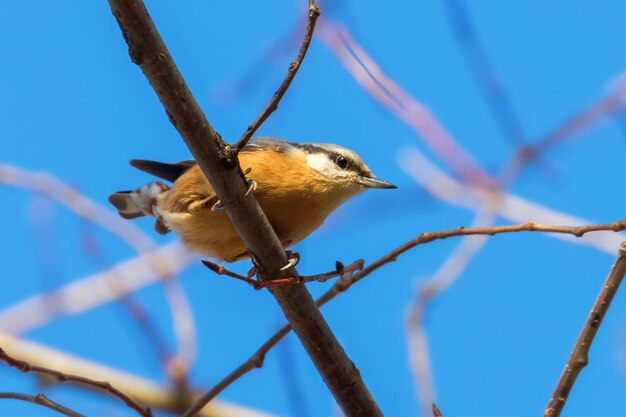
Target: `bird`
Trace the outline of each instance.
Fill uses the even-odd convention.
[[[283,247],[287,249],[300,242],[321,226],[325,219],[344,202],[368,189],[391,189],[397,187],[386,181],[378,179],[355,152],[339,145],[319,143],[298,143],[270,137],[252,138],[238,153],[239,162],[249,184],[248,192],[252,192],[276,233]],[[222,207],[219,198],[195,161],[187,160],[172,164],[146,160],[131,160],[130,164],[136,168],[170,183],[155,181],[131,191],[121,191],[110,195],[109,200],[123,218],[132,219],[143,216],[155,217],[155,230],[163,235],[171,231],[176,233],[185,247],[194,252],[228,263],[248,258],[250,255]]]

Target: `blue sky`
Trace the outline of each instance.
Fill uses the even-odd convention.
[[[52,174],[104,206],[109,193],[141,185],[150,178],[127,165],[131,158],[177,161],[190,156],[141,72],[130,61],[120,32],[106,2],[34,1],[5,3],[0,35],[5,64],[0,68],[0,162]],[[437,401],[445,416],[528,416],[542,413],[586,315],[614,259],[610,254],[540,235],[493,236],[454,285],[430,306],[426,319]],[[309,274],[332,269],[335,261],[373,260],[422,232],[471,224],[473,212],[439,201],[413,181],[397,163],[406,148],[416,148],[448,173],[452,172],[425,147],[419,136],[361,88],[320,39],[313,41],[306,61],[278,110],[257,133],[302,142],[333,142],[356,150],[377,175],[399,186],[397,191],[370,191],[346,204],[317,232],[296,248],[302,256],[299,272]],[[530,143],[607,94],[626,67],[624,16],[626,5],[618,1],[529,1],[523,2],[466,2],[467,11],[492,69],[505,90]],[[189,85],[214,127],[229,141],[236,140],[279,85],[299,40],[288,37],[305,13],[304,1],[279,0],[272,2],[149,2],[148,8]],[[397,1],[392,6],[370,1],[329,0],[322,4],[324,17],[340,23],[392,79],[433,112],[450,133],[488,172],[495,175],[515,149],[515,142],[500,130],[452,27],[447,7],[459,1]],[[404,317],[420,283],[432,275],[460,241],[447,240],[416,249],[361,282],[324,309],[326,317],[387,416],[419,415],[406,344]],[[1,309],[36,293],[54,289],[136,255],[133,250],[112,235],[79,219],[63,208],[23,190],[0,186],[3,232]],[[607,116],[552,150],[518,176],[509,191],[555,210],[601,223],[623,219],[622,168],[626,143],[623,120]],[[282,323],[281,314],[270,295],[209,273],[198,262],[177,277],[191,301],[198,331],[198,353],[191,377],[193,383],[209,387],[244,360]],[[25,338],[155,380],[164,379],[157,357],[120,304],[107,304],[82,315],[65,317],[24,334]],[[332,399],[293,335],[266,360],[266,365],[233,384],[220,398],[282,416],[330,416],[335,412]],[[563,416],[622,415],[626,412],[626,298],[618,292]],[[82,392],[52,388],[49,396],[88,415],[131,415],[130,411]],[[171,349],[176,344],[161,287],[151,286],[137,292],[137,299],[148,310]],[[0,367],[0,391],[37,392],[31,378]],[[0,414],[52,415],[32,405],[0,400]],[[175,236],[156,236],[149,221],[135,222],[159,244],[171,242]],[[98,260],[83,248],[86,236],[98,243]],[[301,390],[300,404],[294,411],[288,386]],[[331,284],[310,284],[311,293],[319,294]],[[295,377],[287,380],[280,364],[288,363]],[[243,261],[232,268],[244,272],[250,266]],[[264,59],[264,51],[274,47],[276,52]]]

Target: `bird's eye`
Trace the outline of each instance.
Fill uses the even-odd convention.
[[[340,155],[336,157],[335,162],[339,168],[344,169],[348,167],[348,160],[344,156]]]

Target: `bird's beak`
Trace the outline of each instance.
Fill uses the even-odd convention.
[[[382,189],[396,189],[396,186],[386,181],[377,178],[371,177],[360,177],[358,181],[367,188]]]

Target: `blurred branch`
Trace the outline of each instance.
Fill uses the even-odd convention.
[[[558,144],[589,127],[608,116],[619,112],[626,105],[626,73],[622,73],[606,95],[575,114],[541,137],[533,143],[522,146],[515,152],[512,158],[505,166],[501,175],[504,181],[508,181],[515,177],[521,170],[526,165],[530,164]]]
[[[406,124],[412,128],[430,150],[443,161],[466,182],[486,186],[493,186],[493,181],[489,176],[467,151],[462,148],[426,106],[409,95],[383,72],[376,63],[360,46],[350,35],[344,27],[324,19],[320,25],[321,38],[342,63],[347,70],[363,88],[367,92]]]
[[[350,35],[347,28],[324,19],[320,25],[320,37],[365,91],[415,131],[429,149],[466,183],[485,188],[492,188],[496,185],[488,173],[460,146],[426,106],[412,97],[385,74],[375,62]],[[500,177],[500,183],[507,183],[525,165],[531,162],[551,147],[607,116],[623,108],[626,101],[626,76],[622,74],[606,96],[584,109],[532,144],[520,147],[516,152],[511,162],[507,163]],[[486,68],[482,58],[476,58],[477,71],[482,73],[483,83],[485,90],[502,98],[492,99],[496,101],[508,100],[490,71]],[[510,116],[502,116],[510,126],[507,130],[513,132],[518,130],[517,116],[510,105]],[[467,16],[456,15],[454,24],[460,27],[464,25],[463,30],[467,36]],[[447,0],[459,6],[461,0]],[[470,48],[481,48],[477,44]],[[518,137],[523,138],[521,131]]]
[[[406,332],[409,366],[414,382],[419,407],[420,411],[419,415],[426,416],[430,414],[435,396],[435,392],[432,371],[431,359],[429,346],[425,329],[421,322],[422,316],[417,317],[414,313],[415,311],[412,306],[406,319]]]
[[[626,82],[621,78],[608,96],[590,106],[533,144],[520,147],[514,154],[510,162],[505,164],[497,180],[493,180],[454,140],[425,106],[415,100],[384,74],[372,59],[362,49],[343,27],[325,22],[321,27],[322,38],[363,89],[419,134],[428,147],[454,172],[466,183],[462,185],[450,178],[441,179],[445,174],[439,175],[437,184],[424,172],[423,157],[403,154],[403,167],[435,195],[447,194],[448,201],[470,207],[481,213],[485,206],[493,207],[494,213],[513,221],[525,221],[532,218],[546,223],[563,224],[575,224],[588,223],[503,193],[505,188],[525,166],[537,158],[549,148],[600,119],[623,108],[626,97]],[[468,57],[475,75],[480,82],[491,109],[502,130],[520,144],[525,136],[522,127],[512,105],[493,72],[472,25],[462,0],[447,0],[445,4],[458,38]],[[484,238],[466,238],[456,251],[448,257],[433,279],[423,287],[408,318],[408,326],[420,325],[425,305],[421,305],[426,292],[439,293],[457,279],[462,270],[486,242]],[[422,391],[420,396],[423,412],[433,400],[430,364],[413,356],[420,354],[411,350],[411,361],[416,377],[422,381],[416,385]],[[621,237],[592,236],[580,242],[599,248],[612,254]],[[420,347],[420,352],[428,357],[426,338],[422,328],[413,327],[416,332],[407,334],[410,344]]]
[[[443,417],[441,412],[434,402],[432,405],[432,412],[434,417]]]
[[[45,294],[38,294],[6,308],[0,312],[0,330],[12,334],[20,334],[44,325],[62,315],[73,315],[80,314],[103,304],[115,301],[122,295],[135,291],[166,276],[170,276],[189,266],[196,258],[190,254],[178,243],[172,243],[151,252],[147,252],[134,258],[120,263],[105,271],[101,271],[71,283],[55,291]],[[51,311],[46,307],[51,304],[58,304],[56,300],[63,300],[63,308]]]
[[[7,164],[0,164],[0,184],[3,184],[40,193],[61,204],[77,215],[93,223],[117,236],[138,252],[148,251],[154,248],[154,244],[151,239],[132,223],[125,222],[116,214],[98,204],[68,185],[48,174],[32,172]]]
[[[576,342],[557,385],[544,413],[544,417],[559,417],[573,386],[580,372],[588,363],[588,353],[604,317],[626,273],[626,242],[622,242],[618,257],[602,287]]]
[[[465,55],[472,73],[482,91],[486,101],[495,120],[503,135],[507,137],[517,145],[522,144],[525,140],[524,130],[513,104],[501,83],[488,58],[486,51],[479,38],[464,0],[444,0],[443,4],[457,41]]]
[[[125,242],[139,254],[145,254],[157,249],[155,243],[135,225],[122,219],[119,215],[93,201],[73,188],[50,175],[43,173],[36,173],[6,164],[0,164],[0,183],[40,193],[64,206],[78,216],[110,232]],[[173,277],[173,273],[160,274],[156,271],[167,271],[178,272],[167,265],[169,259],[163,260],[159,257],[151,257],[149,265],[161,280],[174,322],[174,331],[178,345],[178,355],[168,363],[165,370],[179,370],[171,376],[178,379],[185,375],[180,370],[187,368],[194,358],[195,348],[195,329],[193,316],[186,296]],[[110,279],[102,282],[117,294],[112,297],[111,301],[126,297],[132,292],[126,285],[127,279]],[[69,299],[57,297],[46,299],[60,302],[39,305],[37,310],[50,321],[59,311],[44,311],[46,305],[53,305],[62,311],[76,307],[63,305]],[[125,307],[133,307],[128,311],[138,311],[139,305],[133,302],[122,302]],[[144,328],[149,323],[145,322],[140,324],[147,334],[157,334],[154,329]],[[87,299],[98,294],[94,293],[83,297],[82,304]],[[0,313],[0,329],[8,330],[1,325],[4,313]],[[16,320],[12,323],[24,325],[22,320]],[[183,258],[190,257],[180,252]],[[48,297],[46,294],[37,297]],[[27,313],[32,316],[32,310]]]
[[[262,367],[267,353],[286,335],[292,330],[291,326],[285,325],[269,339],[248,359],[224,378],[210,390],[199,398],[185,414],[183,417],[190,417],[196,414],[203,407],[210,402],[229,386],[244,375],[254,369]],[[329,273],[321,275],[327,276],[334,275],[345,276],[352,275],[354,272],[363,268],[363,261],[359,260],[345,267],[339,262],[337,264],[336,272]],[[318,301],[316,302],[318,306],[324,305]]]
[[[623,109],[626,102],[626,72],[618,76],[614,84],[606,95],[574,115],[535,142],[524,153],[527,158],[536,157],[544,153],[564,140],[592,125],[598,121]]]
[[[504,192],[505,187],[516,177],[523,168],[558,143],[601,118],[623,107],[623,101],[626,95],[626,84],[622,81],[616,85],[607,97],[592,105],[535,143],[521,147],[514,153],[513,157],[502,169],[497,181],[498,187],[494,189],[481,189],[469,186],[469,190],[481,194],[481,199],[475,207],[477,211],[477,221],[485,212],[496,213],[513,220],[522,220],[533,218],[546,222],[578,224],[588,222],[577,219],[557,219],[545,220],[545,217],[555,217],[553,211],[533,206],[535,213],[531,214],[522,200],[508,195]],[[407,317],[407,334],[410,360],[423,413],[427,414],[426,410],[434,400],[433,387],[426,336],[423,327],[423,319],[428,302],[434,297],[447,289],[459,276],[470,261],[479,251],[486,242],[485,238],[467,237],[446,260],[433,277],[423,284]],[[442,173],[432,174],[436,169],[416,152],[411,150],[403,155],[402,165],[409,174],[420,179],[420,183],[439,196],[452,188],[456,188],[459,195],[468,192],[468,187],[461,184],[454,184],[454,179],[448,178],[442,181]],[[602,249],[612,254],[619,236],[609,239],[601,239]],[[494,222],[493,214],[489,214],[489,223]],[[437,186],[433,184],[433,178],[439,178]],[[511,210],[513,201],[517,209]],[[501,208],[503,203],[510,207]],[[431,171],[431,175],[426,174]]]
[[[132,398],[113,386],[112,384],[106,381],[100,381],[77,375],[66,373],[49,368],[36,365],[32,365],[26,361],[14,358],[8,354],[0,347],[0,360],[24,373],[29,372],[49,376],[54,378],[59,382],[70,382],[86,386],[93,389],[99,390],[119,399],[140,415],[146,417],[153,417],[151,410],[143,407]]]
[[[248,187],[238,162],[236,149],[225,144],[209,123],[189,89],[178,69],[142,1],[108,0],[128,47],[131,60],[139,66],[161,101],[171,122],[178,131],[225,208],[231,222],[256,262],[259,279],[269,280],[279,277],[280,271],[287,263],[287,256],[270,224],[252,194],[247,193]],[[356,366],[348,357],[334,335],[305,287],[290,285],[268,289],[274,296],[329,389],[345,413],[349,415],[383,416],[364,383]],[[297,277],[296,269],[292,267],[287,275]],[[310,10],[315,3],[310,0]],[[317,17],[315,12],[310,17]]]
[[[315,27],[316,22],[320,14],[320,10],[313,0],[309,0],[308,13],[308,18],[304,36],[300,48],[296,57],[290,64],[286,75],[283,81],[265,108],[246,130],[234,147],[238,151],[242,149],[248,142],[256,131],[278,107],[279,103],[289,87],[301,65],[310,45]]]
[[[435,297],[449,288],[460,276],[470,262],[479,252],[487,242],[488,236],[466,236],[448,257],[431,278],[423,282],[420,286],[414,301],[410,307],[406,317],[406,327],[409,361],[422,414],[426,416],[430,413],[435,399],[435,395],[428,342],[424,324],[424,319],[429,302]],[[495,220],[490,207],[484,206],[479,209],[471,226],[491,226]]]
[[[82,359],[32,342],[28,342],[0,332],[0,347],[10,351],[19,352],[20,358],[34,366],[46,366],[67,374],[77,374],[95,380],[107,381],[136,400],[139,404],[144,404],[156,410],[180,414],[186,410],[194,399],[193,395],[186,391],[181,391],[179,387],[162,385],[113,368]],[[202,410],[199,416],[206,417],[269,417],[269,415],[255,410],[216,400]]]
[[[443,201],[475,211],[483,204],[494,199],[499,199],[499,203],[491,206],[495,214],[512,222],[522,222],[533,218],[536,222],[566,225],[585,224],[591,223],[587,220],[569,215],[532,202],[511,194],[507,194],[497,190],[493,191],[460,183],[442,171],[415,149],[410,148],[401,153],[400,164],[407,174],[434,196]],[[580,240],[569,235],[550,235],[571,242],[590,246],[612,255],[626,237],[621,234],[605,234],[600,233],[584,236]]]
[[[131,317],[136,324],[138,329],[137,336],[145,338],[150,350],[154,352],[162,367],[173,379],[185,383],[186,372],[170,372],[171,364],[175,361],[169,347],[155,323],[152,319],[143,305],[130,294],[121,294],[116,300]],[[88,257],[100,271],[108,269],[111,264],[106,258],[105,252],[101,249],[97,240],[85,226],[81,232],[82,248]],[[58,305],[50,305],[48,310],[51,315],[53,311],[58,309],[63,310],[63,302]],[[43,291],[44,294],[50,291]]]
[[[0,392],[0,399],[14,399],[32,403],[37,404],[55,411],[68,417],[85,417],[84,415],[71,410],[49,399],[43,394],[37,394],[36,396],[32,396],[23,394],[8,392]]]
[[[285,392],[290,411],[289,415],[300,417],[311,417],[311,413],[308,406],[307,397],[303,385],[295,355],[293,343],[293,338],[286,338],[282,343],[278,345],[278,350],[277,354],[280,359],[278,361],[279,373]]]

